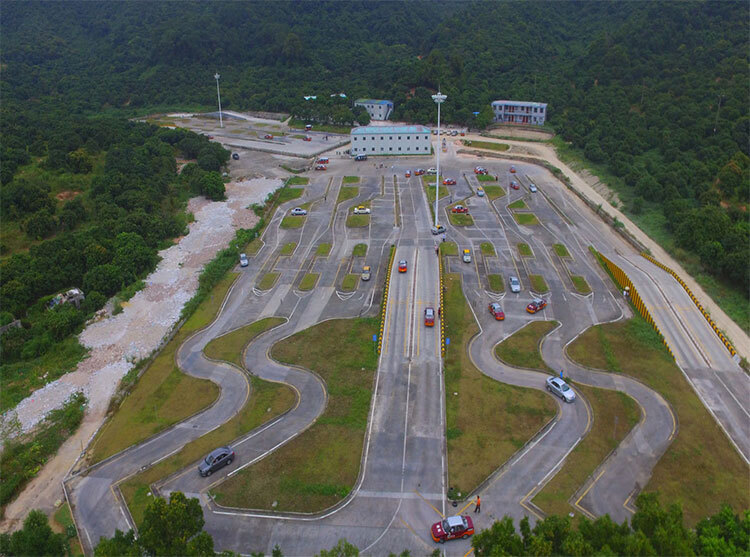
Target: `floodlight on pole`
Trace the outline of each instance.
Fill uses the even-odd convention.
[[[220,74],[216,73],[215,72],[214,78],[215,76],[217,87],[217,94],[219,110],[220,123],[220,127],[224,128],[223,127],[223,123],[221,105],[220,97],[219,82]]]
[[[440,106],[447,98],[447,96],[439,92],[431,97],[437,105],[438,109],[437,124],[437,132],[438,144],[436,148],[437,158],[437,165],[435,200],[435,211],[434,209],[435,220],[434,225],[437,229],[438,223],[438,205],[439,191],[440,169]]]

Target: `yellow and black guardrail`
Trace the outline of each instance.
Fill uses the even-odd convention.
[[[684,281],[670,268],[658,261],[648,254],[642,251],[641,255],[655,265],[659,267],[674,277],[677,281],[685,290],[699,310],[733,357],[736,355],[736,351],[729,340],[720,330],[694,294]]]
[[[388,303],[389,288],[391,273],[396,251],[395,246],[391,246],[391,251],[388,265],[385,280],[385,284],[382,303],[381,312],[377,351],[379,355],[382,350],[382,346],[384,335],[384,328],[385,324],[387,303]]]
[[[446,317],[444,309],[444,287],[443,258],[441,253],[438,259],[439,267],[439,312],[441,348],[441,356],[444,357],[446,348],[445,341],[445,319]]]
[[[649,311],[632,282],[623,270],[601,253],[596,252],[604,263],[617,284],[622,289],[628,288],[630,300],[633,306],[639,313],[655,330],[660,336],[665,346],[674,360],[674,355],[663,334],[655,322]]]

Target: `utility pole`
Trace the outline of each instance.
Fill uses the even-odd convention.
[[[432,98],[437,105],[438,108],[437,125],[438,134],[437,132],[438,143],[436,148],[437,156],[437,168],[435,198],[435,209],[434,207],[435,219],[434,226],[438,227],[438,205],[439,191],[440,169],[440,150],[441,152],[440,143],[440,106],[447,98],[447,96],[442,94],[438,91],[437,95],[432,95]]]
[[[221,105],[220,97],[219,80],[220,76],[217,71],[214,76],[216,80],[217,88],[217,94],[219,110],[220,123],[220,127],[223,128],[223,123]]]

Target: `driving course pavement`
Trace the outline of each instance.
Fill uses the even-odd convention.
[[[201,499],[207,529],[219,550],[270,552],[277,543],[286,555],[309,555],[332,546],[343,536],[367,554],[433,551],[429,525],[459,509],[446,508],[445,423],[439,328],[424,326],[424,308],[438,306],[438,267],[430,211],[419,177],[404,179],[405,170],[432,164],[429,158],[392,159],[392,168],[335,159],[328,173],[315,173],[302,198],[287,202],[276,211],[263,236],[263,246],[232,287],[215,322],[187,339],[178,352],[178,363],[184,372],[213,380],[222,388],[219,400],[203,412],[66,480],[85,551],[90,554],[99,537],[133,527],[116,485],[125,478],[171,455],[186,443],[229,420],[252,394],[243,370],[204,358],[201,350],[211,339],[267,316],[283,316],[287,322],[257,337],[245,350],[245,367],[261,378],[288,383],[297,391],[298,404],[289,412],[232,443],[236,461],[208,478],[198,476],[195,464],[158,483],[160,494],[178,490]],[[747,401],[747,382],[740,378],[688,307],[654,265],[637,255],[544,170],[534,165],[516,164],[521,190],[509,189],[508,161],[481,160],[499,179],[507,194],[493,201],[474,195],[479,184],[470,168],[479,161],[455,155],[453,145],[445,155],[444,175],[458,179],[449,196],[439,201],[439,219],[448,226],[448,238],[474,254],[470,265],[448,256],[447,271],[462,273],[464,292],[477,317],[482,331],[470,344],[470,355],[480,371],[499,381],[543,390],[546,373],[510,367],[494,358],[494,346],[533,319],[554,319],[561,324],[542,343],[542,355],[549,366],[578,382],[625,392],[635,399],[642,409],[641,420],[580,490],[574,502],[583,513],[593,516],[608,513],[617,521],[630,517],[629,500],[644,484],[673,437],[676,425],[671,409],[659,395],[633,379],[577,366],[566,357],[565,346],[592,324],[620,319],[628,310],[588,251],[590,244],[625,268],[669,336],[679,363],[702,392],[722,383],[727,393],[714,401],[718,418],[740,448],[748,424],[741,401]],[[326,319],[377,315],[391,246],[396,245],[395,261],[407,260],[406,274],[393,265],[380,357],[359,478],[350,495],[334,508],[314,516],[222,508],[208,498],[208,488],[262,458],[311,426],[327,405],[325,384],[313,372],[276,363],[267,355],[273,343]],[[478,530],[506,514],[536,518],[542,515],[529,501],[553,474],[591,426],[591,409],[579,391],[575,404],[558,403],[558,415],[479,488],[485,507],[475,522]],[[551,289],[546,310],[531,317],[524,309],[531,297],[529,274],[542,275]],[[489,273],[518,276],[523,284],[521,294],[487,292]],[[467,204],[475,224],[468,227],[451,227],[445,212],[451,201]],[[371,225],[360,229],[346,228],[345,221],[353,206],[371,200]],[[279,224],[290,208],[310,202],[304,226],[297,229],[281,229]],[[358,197],[336,204],[343,174],[361,175]],[[373,268],[373,280],[360,283],[353,293],[340,290],[344,275],[359,272],[365,263]],[[541,222],[537,225],[518,225],[508,205],[521,198]],[[507,319],[498,325],[485,309],[489,300],[502,302]],[[321,274],[314,290],[304,293],[297,287],[307,271]],[[584,276],[593,291],[585,296],[575,292],[570,275]],[[273,288],[259,290],[258,280],[270,270],[280,274]],[[465,554],[470,548],[470,539],[444,545],[451,554]],[[369,244],[366,258],[354,258],[351,251],[357,243]],[[658,299],[681,300],[671,313],[659,307]],[[491,242],[497,255],[481,256],[480,242]],[[534,250],[531,258],[518,255],[517,244],[523,242]],[[551,247],[556,243],[564,243],[571,257],[559,257]],[[331,243],[328,257],[314,256],[319,243]],[[292,241],[297,245],[292,255],[281,255],[281,248]],[[540,187],[536,194],[528,190],[530,179]]]

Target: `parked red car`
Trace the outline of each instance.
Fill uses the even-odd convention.
[[[316,161],[320,164],[328,164],[329,162],[329,158],[327,157],[321,157]]]
[[[315,170],[318,171],[326,171],[328,167],[322,164],[319,164],[315,166]]]
[[[274,136],[271,134],[265,134],[264,137],[264,139],[273,139]]]
[[[309,136],[305,136],[303,139],[303,141],[309,142],[313,139]]]
[[[431,534],[434,541],[438,543],[443,543],[447,540],[462,538],[465,539],[474,534],[474,526],[471,517],[467,516],[450,516],[439,522],[432,525]]]
[[[423,175],[425,174],[425,170],[423,169],[417,169],[416,171],[415,169],[414,175],[417,176]]]
[[[456,213],[465,214],[469,212],[468,208],[460,204],[453,207],[452,207],[451,211],[452,213]]]
[[[510,169],[510,173],[516,173],[516,170],[514,166],[511,166]]]
[[[492,302],[494,303],[490,303],[488,307],[491,314],[496,320],[505,320],[505,315],[500,304],[496,302]]]
[[[482,167],[478,166],[474,168],[474,173],[478,175],[484,175],[488,174],[488,170]]]
[[[410,171],[406,171],[405,173],[405,177],[408,178],[412,177],[411,176],[411,172]]]
[[[456,185],[456,180],[451,178],[447,178],[443,180],[443,185]]]
[[[546,300],[542,299],[536,299],[527,305],[526,310],[529,314],[534,314],[541,310],[545,308],[547,304]]]
[[[511,181],[510,183],[510,187],[515,190],[519,190],[520,188],[519,184],[515,181]]]

